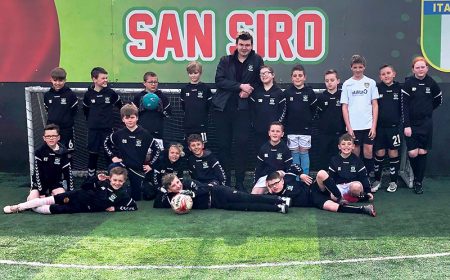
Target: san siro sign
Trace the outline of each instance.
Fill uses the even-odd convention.
[[[225,18],[224,30],[218,30],[217,18],[215,12],[211,10],[186,10],[182,12],[173,9],[156,12],[145,9],[131,9],[124,16],[124,34],[125,38],[124,51],[128,59],[132,61],[165,61],[169,59],[176,61],[186,61],[191,60],[214,61],[217,55],[216,50],[217,36],[226,36],[226,54],[234,53],[235,45],[235,37],[238,32],[244,30],[250,31],[254,38],[254,49],[266,61],[302,62],[315,64],[320,62],[327,56],[328,40],[328,22],[326,14],[318,8],[305,8],[294,12],[286,10],[259,10],[255,11],[239,10],[234,10],[228,13]]]

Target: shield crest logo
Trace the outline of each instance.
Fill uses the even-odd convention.
[[[421,19],[421,47],[423,55],[430,65],[440,71],[446,72],[450,72],[450,0],[438,1],[422,0]]]

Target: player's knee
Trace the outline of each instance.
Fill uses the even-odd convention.
[[[316,176],[317,181],[321,181],[322,182],[326,180],[329,176],[327,172],[324,170],[319,170]]]
[[[381,150],[377,150],[375,154],[376,154],[376,156],[380,157],[384,157],[385,155],[385,150],[383,149],[379,149]],[[392,150],[389,150],[389,155],[391,151]]]
[[[398,157],[398,150],[389,150],[388,153],[389,157],[391,158]]]

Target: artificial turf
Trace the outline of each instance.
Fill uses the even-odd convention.
[[[392,194],[380,190],[376,195],[375,203],[378,214],[376,218],[363,215],[339,214],[312,209],[292,208],[288,214],[226,211],[213,209],[192,211],[186,215],[177,215],[167,209],[152,209],[152,202],[139,202],[139,211],[127,213],[89,213],[66,215],[41,215],[28,211],[20,214],[0,215],[0,260],[10,260],[59,264],[100,265],[98,269],[63,268],[0,264],[0,279],[263,279],[450,279],[450,256],[429,258],[369,261],[345,263],[307,264],[302,261],[341,260],[440,253],[450,252],[450,225],[448,218],[450,207],[447,201],[449,178],[426,179],[425,195],[416,195],[404,187]],[[17,187],[27,181],[27,177],[2,173],[0,177],[1,198],[0,205],[19,202],[26,197],[27,187]],[[263,263],[279,264],[293,261],[297,264],[278,267],[251,267]],[[250,265],[243,267],[214,268],[210,265]],[[106,269],[107,265],[116,267],[133,266],[125,270]],[[177,265],[182,267],[174,268],[155,267],[149,270],[148,265],[163,266]]]

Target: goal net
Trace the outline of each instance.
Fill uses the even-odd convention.
[[[43,144],[42,135],[47,119],[43,95],[51,88],[45,87],[26,87],[25,91],[28,143],[28,147],[30,167],[30,174],[32,173],[34,160],[34,151]],[[87,131],[86,122],[81,107],[83,98],[86,88],[72,88],[72,90],[77,96],[79,100],[79,111],[75,120],[74,132],[75,154],[73,158],[73,164],[72,168],[75,175],[86,175],[88,159],[87,144]],[[170,101],[172,108],[172,116],[165,120],[164,131],[164,139],[166,143],[175,142],[183,143],[184,134],[183,129],[183,114],[179,97],[180,89],[160,89],[166,94]],[[408,186],[412,186],[412,172],[407,157],[405,145],[402,144],[400,176]],[[120,96],[124,103],[132,101],[135,94],[139,93],[143,89],[129,88],[113,88]],[[210,117],[209,121],[208,136],[208,148],[217,153],[216,129],[214,124],[214,120]],[[250,144],[249,153],[247,157],[248,165],[248,171],[253,171],[256,157],[256,149]],[[314,146],[310,149],[311,166],[311,170],[315,170],[318,160],[318,153]],[[114,127],[119,128],[123,127],[118,110],[115,113],[115,120]],[[107,160],[101,155],[99,159],[99,169],[105,169],[107,166]],[[312,134],[313,142],[318,133],[317,125],[317,121],[313,121]],[[324,89],[315,89],[315,93],[320,93]]]

